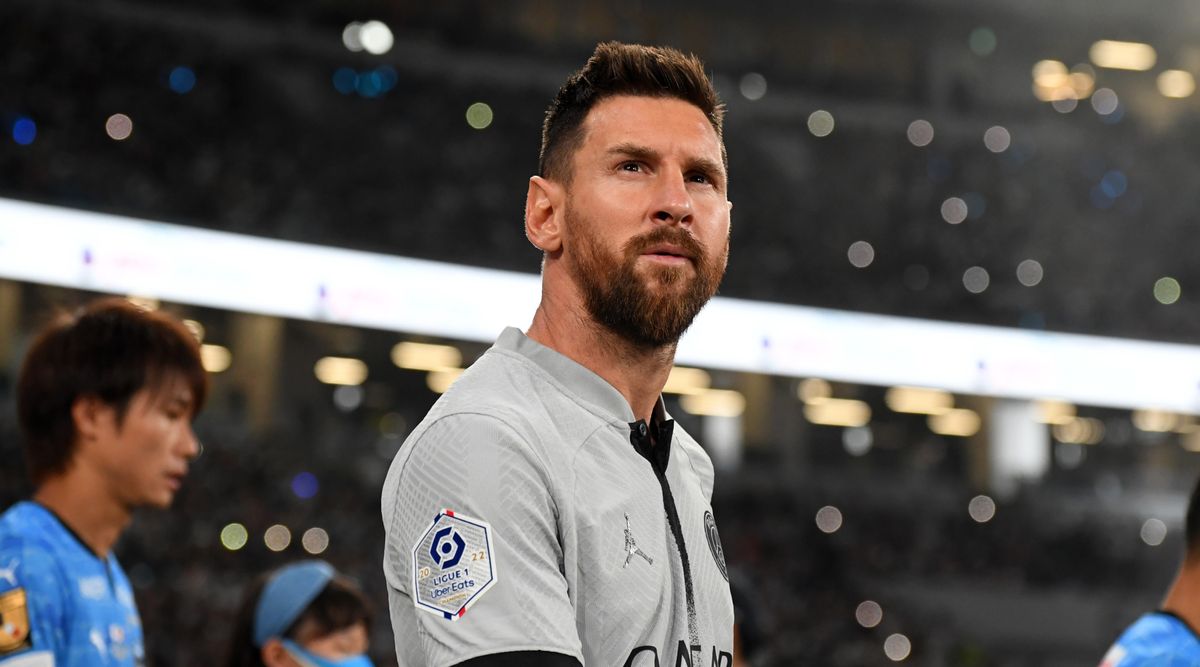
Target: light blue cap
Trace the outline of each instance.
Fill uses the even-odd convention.
[[[281,636],[321,592],[336,573],[332,566],[322,560],[310,560],[291,564],[283,567],[270,577],[259,597],[255,612],[253,634],[254,644],[260,647],[269,639]]]

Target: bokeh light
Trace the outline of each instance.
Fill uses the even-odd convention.
[[[1054,448],[1054,457],[1059,466],[1067,470],[1072,470],[1078,468],[1083,462],[1086,455],[1086,451],[1083,445],[1063,442],[1058,442]]]
[[[1151,69],[1157,61],[1157,52],[1152,46],[1142,43],[1111,40],[1099,40],[1094,42],[1089,50],[1089,56],[1092,62],[1101,67],[1139,71],[1143,71]]]
[[[365,51],[374,55],[381,55],[390,51],[394,43],[394,37],[389,27],[381,21],[372,20],[363,23],[358,32],[358,39]]]
[[[812,134],[817,137],[825,137],[829,135],[834,131],[835,123],[834,117],[830,112],[823,110],[817,110],[810,114],[807,121],[807,127]]]
[[[742,78],[739,85],[739,89],[742,95],[748,100],[755,101],[764,97],[767,91],[767,82],[764,76],[755,72],[745,74]]]
[[[1166,538],[1168,531],[1164,522],[1156,518],[1150,518],[1143,523],[1140,532],[1140,536],[1144,543],[1150,546],[1160,546]]]
[[[336,408],[343,413],[348,413],[353,411],[360,407],[365,397],[365,392],[361,386],[342,385],[336,388],[333,393],[333,401]]]
[[[332,79],[333,85],[336,90],[344,95],[348,95],[354,93],[357,88],[358,75],[355,70],[349,67],[340,67],[334,73]]]
[[[201,344],[200,353],[202,364],[206,372],[211,373],[222,373],[230,367],[232,360],[232,356],[230,350],[224,346],[213,344]]]
[[[1169,277],[1164,277],[1157,280],[1154,285],[1153,292],[1155,299],[1160,303],[1167,305],[1173,304],[1177,302],[1181,296],[1181,285],[1175,278]]]
[[[943,201],[940,210],[943,220],[950,224],[956,225],[961,223],[966,220],[969,212],[969,208],[963,198],[957,197],[951,197]]]
[[[984,267],[972,266],[965,271],[963,275],[963,285],[970,293],[977,294],[984,292],[989,287],[990,281],[990,276]]]
[[[121,141],[128,139],[131,135],[133,131],[133,123],[130,117],[122,113],[117,113],[112,115],[106,120],[105,129],[108,136],[114,140]]]
[[[178,94],[185,94],[193,90],[197,80],[195,73],[190,68],[183,66],[176,66],[170,73],[168,79],[168,83],[171,90]]]
[[[310,472],[304,471],[295,475],[291,482],[291,490],[298,498],[305,499],[309,499],[315,496],[319,490],[319,482],[316,476]]]
[[[1057,99],[1052,102],[1052,106],[1054,110],[1062,114],[1067,114],[1072,112],[1078,107],[1078,100],[1073,97],[1065,97],[1067,98]]]
[[[968,38],[968,45],[971,51],[976,55],[981,57],[985,57],[992,54],[995,50],[997,45],[997,39],[993,30],[987,27],[979,27],[972,30]]]
[[[407,430],[407,421],[402,414],[395,412],[388,412],[381,417],[379,421],[379,431],[382,436],[389,439],[398,439],[403,437]]]
[[[376,71],[368,71],[357,74],[356,83],[356,90],[360,96],[370,99],[377,97],[384,92],[382,79]]]
[[[1195,91],[1196,86],[1194,77],[1190,72],[1183,70],[1166,70],[1159,74],[1156,81],[1159,92],[1164,96],[1170,98],[1185,98],[1191,96]]]
[[[1033,259],[1025,259],[1018,264],[1016,271],[1017,279],[1023,286],[1032,287],[1040,284],[1044,276],[1044,271],[1041,263]]]
[[[911,144],[918,147],[928,146],[932,141],[934,137],[934,128],[927,120],[919,119],[911,122],[907,128],[906,135]]]
[[[873,445],[873,433],[870,426],[861,426],[857,427],[850,427],[843,429],[842,438],[844,448],[851,456],[862,456],[869,452]]]
[[[399,79],[399,75],[395,68],[387,65],[383,65],[375,69],[374,72],[378,77],[384,93],[394,89]]]
[[[842,514],[839,509],[833,506],[824,506],[817,511],[815,518],[818,529],[827,534],[831,534],[839,530],[843,522]]]
[[[848,258],[850,263],[857,268],[864,268],[870,265],[874,261],[875,253],[873,246],[869,243],[865,241],[856,241],[849,246],[848,253]]]
[[[356,52],[360,52],[364,49],[360,38],[362,26],[361,22],[355,21],[346,25],[342,33],[343,44],[349,51]]]
[[[995,516],[996,510],[996,506],[994,500],[988,496],[984,495],[977,495],[968,503],[968,513],[971,519],[979,523],[985,523],[990,521]]]
[[[15,143],[19,145],[26,146],[31,144],[35,141],[37,132],[36,123],[31,119],[22,115],[14,121],[11,130],[12,137]]]
[[[911,652],[911,642],[905,635],[898,633],[888,636],[884,643],[884,650],[887,657],[893,661],[899,662],[904,660],[910,656]]]
[[[275,524],[268,528],[264,534],[264,543],[267,548],[274,552],[279,552],[284,550],[290,545],[292,537],[291,532],[287,527],[281,524]]]
[[[856,620],[863,628],[872,628],[877,626],[882,622],[883,616],[883,611],[881,607],[877,602],[871,600],[867,600],[860,603],[857,607],[855,613]]]
[[[342,385],[358,385],[365,381],[369,373],[367,365],[362,361],[356,358],[327,356],[318,360],[314,367],[314,374],[319,381],[327,384]]]
[[[244,525],[235,522],[225,525],[220,533],[220,541],[223,547],[231,551],[236,551],[245,547],[248,542],[249,534]]]
[[[1095,91],[1091,98],[1091,104],[1095,112],[1102,116],[1107,116],[1117,110],[1119,103],[1118,95],[1112,89],[1106,88],[1100,88]]]
[[[481,130],[490,126],[493,121],[494,115],[492,109],[488,104],[481,102],[476,102],[469,106],[466,113],[466,119],[468,124],[474,129]]]
[[[1106,196],[1114,199],[1121,196],[1126,192],[1128,185],[1128,180],[1124,173],[1118,170],[1110,170],[1104,174],[1100,182],[1099,186]]]
[[[1011,143],[1011,137],[1009,131],[1005,128],[1001,126],[993,126],[986,131],[983,138],[985,146],[988,150],[994,153],[1001,153],[1007,150]]]
[[[314,555],[318,555],[324,552],[328,548],[330,541],[329,535],[324,529],[317,527],[313,527],[304,532],[301,539],[301,544],[304,550],[310,554]]]

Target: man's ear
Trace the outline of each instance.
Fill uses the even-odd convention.
[[[530,177],[525,210],[525,229],[527,238],[536,247],[546,253],[554,253],[562,248],[562,220],[565,195],[562,185],[539,176]]]
[[[113,419],[115,416],[113,408],[96,396],[79,396],[72,402],[71,413],[77,438],[82,442],[93,440],[97,437],[103,425],[104,419]]]

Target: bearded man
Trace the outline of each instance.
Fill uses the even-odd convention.
[[[545,117],[538,175],[530,178],[525,211],[525,235],[543,254],[541,302],[526,334],[511,327],[439,400],[398,451],[381,495],[386,541],[384,564],[399,663],[408,666],[732,665],[734,619],[727,572],[711,505],[713,466],[703,449],[668,417],[661,396],[680,337],[719,285],[727,263],[731,204],[727,198],[727,164],[722,136],[723,108],[699,59],[668,48],[606,43],[562,86]]]

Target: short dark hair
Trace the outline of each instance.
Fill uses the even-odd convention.
[[[544,177],[569,182],[571,178],[571,157],[584,140],[583,124],[590,110],[601,100],[618,95],[676,98],[692,104],[705,114],[721,142],[722,161],[727,164],[723,139],[724,106],[698,58],[671,48],[606,42],[599,44],[586,64],[563,84],[547,111],[544,119],[538,173]]]
[[[157,389],[179,377],[187,383],[192,393],[192,417],[200,410],[206,397],[208,379],[201,360],[198,341],[180,321],[160,311],[147,311],[123,299],[113,297],[94,301],[73,314],[62,313],[37,335],[23,361],[17,380],[17,410],[30,475],[35,485],[54,475],[64,473],[72,458],[77,435],[71,406],[81,397],[93,396],[114,407],[121,424],[132,397],[144,388]]]
[[[294,640],[299,629],[306,624],[311,624],[319,638],[362,622],[370,633],[374,615],[372,605],[357,585],[342,575],[336,575],[283,633],[284,637]],[[254,642],[254,619],[260,596],[274,572],[267,572],[256,579],[245,595],[237,612],[226,667],[264,667],[261,650]]]

